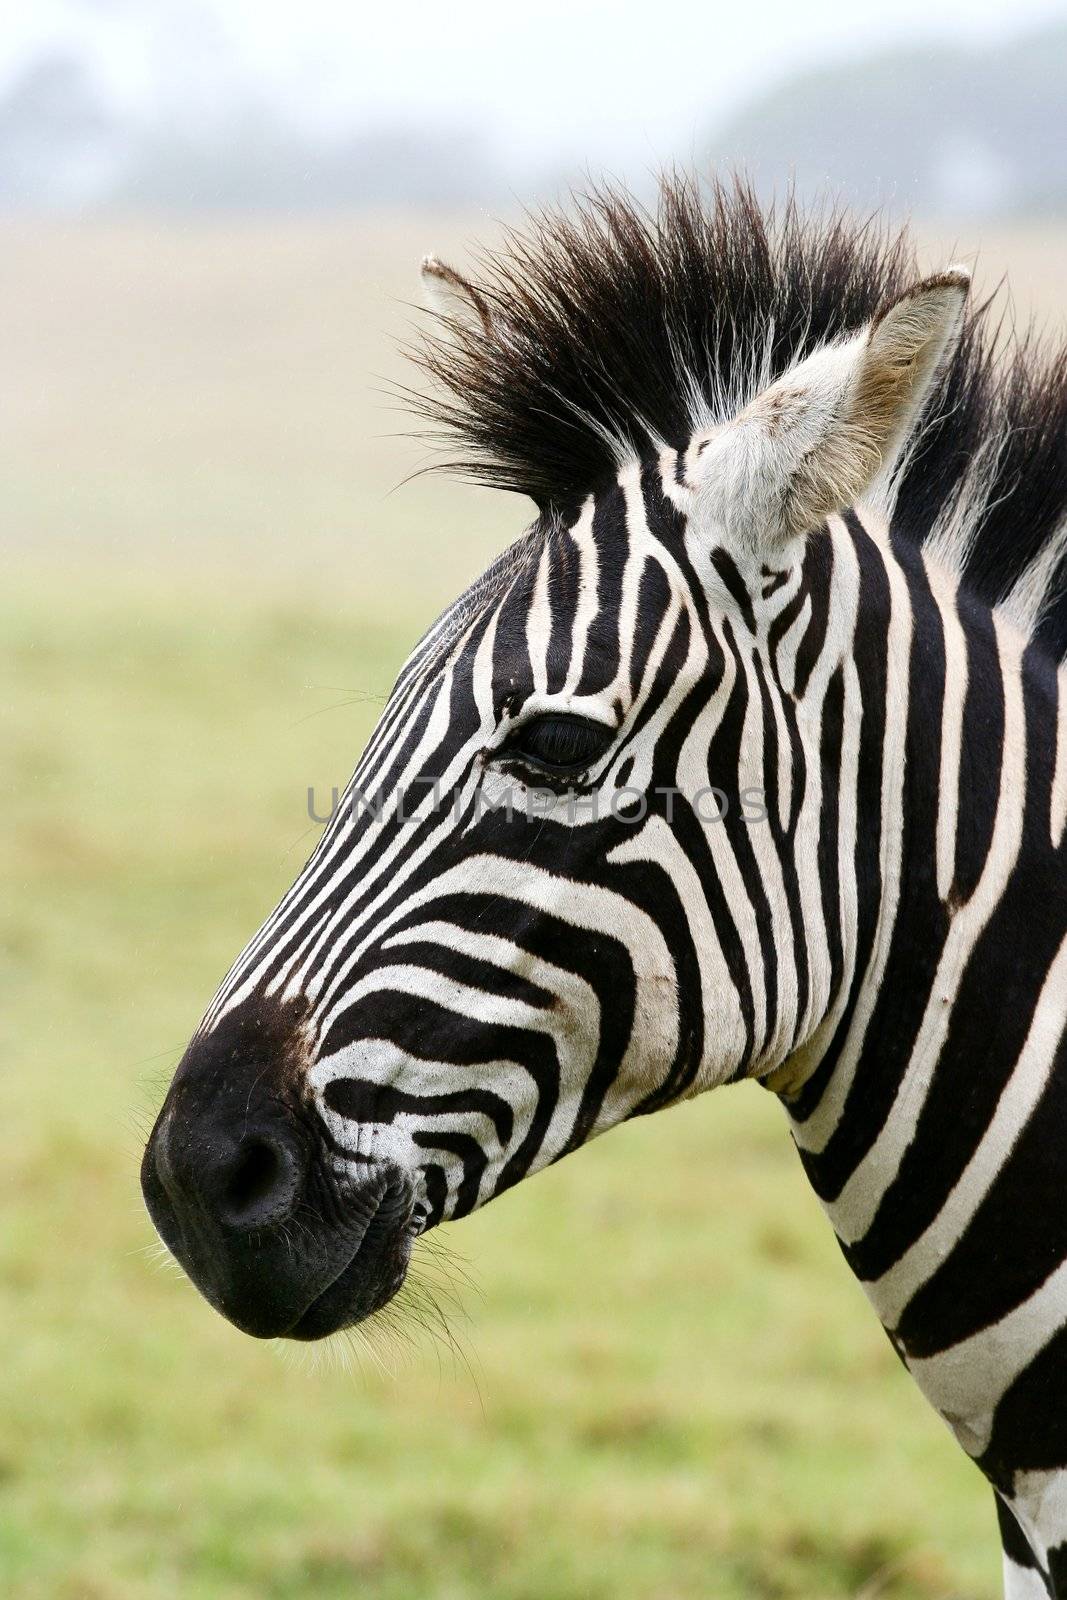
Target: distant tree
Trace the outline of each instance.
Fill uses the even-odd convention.
[[[763,193],[782,189],[793,176],[801,193],[836,191],[848,202],[874,206],[889,201],[934,213],[1067,211],[1067,140],[1063,137],[1067,86],[1067,27],[1060,24],[985,49],[945,46],[885,51],[864,59],[801,73],[755,99],[710,138],[710,153],[717,164],[743,166]]]
[[[71,52],[55,51],[41,54],[25,66],[0,96],[0,206],[41,208],[88,204],[112,183],[117,162],[118,126],[103,104],[84,62]]]
[[[124,204],[203,209],[271,209],[300,210],[400,206],[447,206],[496,199],[504,193],[503,180],[492,159],[487,141],[478,131],[448,127],[392,125],[365,129],[336,139],[314,138],[291,126],[267,105],[249,105],[212,124],[191,126],[168,120],[141,133],[114,198]]]

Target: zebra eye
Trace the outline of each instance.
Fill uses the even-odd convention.
[[[546,771],[563,775],[577,773],[588,767],[604,753],[614,738],[614,731],[604,725],[573,716],[546,715],[532,719],[517,729],[501,750],[501,755],[522,760],[531,765]]]

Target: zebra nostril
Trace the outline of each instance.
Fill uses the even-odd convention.
[[[245,1137],[217,1173],[217,1207],[220,1220],[229,1227],[247,1229],[264,1226],[279,1219],[290,1211],[299,1185],[299,1168],[294,1152],[285,1144],[269,1136],[258,1134]]]

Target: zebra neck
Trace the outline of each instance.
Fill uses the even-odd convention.
[[[973,1455],[997,1448],[991,1419],[1010,1372],[1001,1360],[992,1397],[981,1359],[960,1379],[960,1366],[940,1357],[970,1340],[992,1339],[1002,1319],[1028,1305],[1067,1256],[1067,1223],[1054,1176],[1039,1151],[1061,1148],[1067,1133],[1067,945],[1062,930],[1067,792],[1067,679],[1002,618],[972,603],[945,575],[901,553],[886,630],[885,710],[879,719],[877,690],[863,699],[867,762],[881,758],[877,806],[856,805],[854,976],[821,1059],[787,1106],[803,1163],[850,1261],[905,1361]],[[1067,1277],[1047,1327],[1037,1315],[1017,1350],[1040,1344],[1067,1313]],[[984,1265],[994,1255],[1001,1267],[991,1275]]]

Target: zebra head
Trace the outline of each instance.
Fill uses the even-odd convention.
[[[672,436],[641,434],[639,374],[632,426],[603,407],[554,419],[559,434],[582,425],[590,460],[553,465],[548,435],[517,486],[507,433],[507,380],[534,364],[561,366],[568,299],[546,300],[550,261],[535,290],[505,277],[477,289],[431,258],[424,270],[453,297],[428,362],[457,395],[479,396],[467,428],[488,479],[528,489],[541,508],[535,524],[429,631],[406,663],[339,808],[298,879],[228,973],[179,1067],[144,1156],[143,1191],[161,1236],[210,1301],[246,1332],[310,1340],[368,1316],[398,1289],[417,1234],[468,1211],[621,1121],[738,1077],[772,1078],[818,1045],[845,972],[847,893],[821,895],[818,863],[841,760],[841,737],[826,736],[823,709],[841,688],[856,613],[856,558],[837,554],[850,535],[839,514],[888,478],[959,325],[967,277],[957,272],[879,293],[861,319],[850,303],[820,331],[809,303],[790,345],[769,321],[737,347],[727,376],[697,375],[694,339],[675,351],[679,423]],[[626,295],[600,318],[627,314]]]

